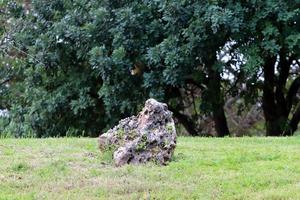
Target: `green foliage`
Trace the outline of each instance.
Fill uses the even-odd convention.
[[[290,95],[291,91],[287,84],[288,81],[293,79],[290,73],[291,69],[292,63],[300,58],[300,50],[299,52],[300,42],[299,37],[300,1],[293,2],[289,1],[275,1],[268,0],[249,3],[243,6],[249,10],[243,22],[248,26],[244,26],[243,31],[246,37],[239,41],[244,48],[243,53],[246,57],[246,62],[242,67],[249,71],[249,69],[257,75],[262,72],[264,77],[263,84],[257,79],[251,83],[258,88],[263,85],[262,101],[266,122],[267,135],[291,135],[297,128],[300,118],[297,109],[296,109],[298,102],[293,100],[295,95]],[[291,109],[293,103],[295,107],[294,113]],[[254,10],[251,6],[258,8]],[[298,85],[296,90],[300,89]]]
[[[236,71],[231,65],[237,65],[239,56],[243,55],[239,70],[233,74],[237,84],[246,83],[249,90],[240,94],[250,102],[256,101],[260,94],[260,85],[259,74],[268,57],[277,56],[283,48],[288,54],[299,58],[299,2],[283,1],[211,1],[178,0],[166,1],[138,1],[55,0],[32,0],[28,14],[20,4],[9,1],[1,1],[1,5],[7,12],[4,18],[0,18],[1,27],[0,34],[9,33],[11,41],[4,45],[6,50],[0,54],[0,61],[4,61],[0,71],[0,81],[8,80],[9,84],[0,85],[0,108],[7,108],[10,114],[7,122],[0,129],[17,137],[40,137],[72,135],[77,136],[96,136],[121,118],[136,113],[147,98],[152,97],[168,103],[179,115],[186,109],[183,103],[186,98],[192,99],[196,108],[186,121],[191,122],[201,120],[197,112],[215,116],[222,109],[226,95],[225,89],[232,88],[231,93],[236,95],[240,91],[236,84],[221,78],[226,70]],[[223,62],[218,56],[229,42],[233,44],[226,51],[230,57],[229,62]],[[201,91],[201,96],[185,96],[184,92],[189,91],[191,84]],[[132,75],[131,70],[140,66],[140,74]]]
[[[17,137],[27,137],[31,135],[39,137],[72,135],[95,136],[105,127],[104,109],[102,101],[97,94],[102,82],[88,65],[88,51],[94,43],[98,36],[97,33],[92,34],[93,30],[89,30],[89,23],[91,19],[87,18],[92,1],[86,5],[85,2],[79,1],[73,4],[67,1],[36,1],[32,2],[33,10],[26,17],[15,19],[21,21],[20,31],[15,32],[11,35],[14,39],[14,45],[18,49],[23,49],[27,52],[25,58],[18,56],[14,58],[23,64],[17,66],[14,64],[9,64],[9,69],[14,72],[13,76],[21,78],[10,81],[9,90],[5,90],[6,92],[5,96],[10,98],[6,106],[9,110],[10,114],[9,116],[10,122],[5,131],[13,133]]]

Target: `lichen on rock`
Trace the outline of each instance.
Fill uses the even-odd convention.
[[[134,116],[121,120],[118,125],[109,130],[105,133],[99,136],[99,148],[103,151],[114,149],[113,159],[117,167],[126,164],[134,164],[145,163],[151,161],[164,165],[169,162],[174,152],[176,145],[176,131],[174,122],[172,118],[172,112],[168,110],[167,105],[159,102],[154,99],[147,100],[143,109],[137,116]]]

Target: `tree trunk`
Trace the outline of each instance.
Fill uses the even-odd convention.
[[[263,98],[262,105],[266,122],[266,135],[269,136],[279,136],[283,135],[282,122],[285,121],[283,116],[280,116],[277,105],[275,99],[275,94],[274,90],[275,86],[275,69],[276,57],[266,58],[266,62],[263,68],[264,72],[264,77],[263,94]],[[276,93],[279,94],[279,92]]]
[[[217,137],[222,137],[230,135],[229,129],[228,127],[224,109],[224,101],[223,96],[221,90],[221,79],[220,72],[219,72],[215,69],[213,69],[213,64],[216,62],[210,62],[208,66],[208,80],[209,78],[208,85],[208,99],[206,99],[210,104],[212,110],[213,118],[215,124],[215,128],[217,133]]]
[[[297,93],[300,87],[300,77],[297,77],[293,82],[288,92],[286,100],[287,104],[288,111],[290,112]],[[292,136],[296,130],[297,130],[300,119],[300,106],[298,106],[298,107],[292,117],[292,118],[289,123],[287,128],[284,133],[285,136]]]
[[[278,68],[279,74],[277,78],[275,74],[276,56],[270,57],[265,58],[265,65],[263,66],[264,74],[263,99],[263,109],[265,117],[266,123],[266,136],[288,136],[293,135],[297,128],[298,124],[300,120],[300,108],[294,113],[290,122],[289,121],[289,115],[291,114],[292,108],[297,92],[300,87],[300,77],[296,78],[291,85],[286,95],[284,95],[287,81],[289,76],[290,67],[294,59],[293,55],[287,58],[287,53],[284,48],[281,48],[279,56]]]
[[[224,110],[222,104],[218,105],[216,105],[216,107],[217,108],[213,109],[213,119],[215,123],[215,127],[217,134],[218,137],[222,137],[230,135],[229,129],[227,125],[227,122]]]

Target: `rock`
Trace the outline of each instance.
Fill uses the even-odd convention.
[[[137,116],[134,116],[121,120],[118,125],[109,130],[99,137],[99,146],[102,151],[109,150],[114,151],[113,158],[116,166],[121,166],[125,164],[134,164],[145,163],[151,161],[153,161],[164,166],[170,160],[174,152],[176,145],[176,131],[174,122],[172,118],[172,112],[168,110],[167,105],[159,102],[154,99],[147,100],[143,109]]]

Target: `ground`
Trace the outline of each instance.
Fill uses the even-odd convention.
[[[97,148],[97,139],[71,138],[43,139],[0,139],[0,200],[20,199],[24,200],[35,199],[63,199],[86,199],[90,200],[97,199],[203,199],[268,199],[272,200],[287,199],[300,199],[300,137],[284,138],[194,138],[182,137],[178,139],[178,144],[173,161],[167,166],[158,166],[154,164],[139,166],[127,166],[116,168],[109,161],[109,154],[101,154]]]

